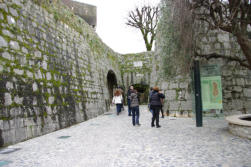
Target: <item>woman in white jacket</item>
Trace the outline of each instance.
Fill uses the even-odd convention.
[[[116,90],[114,94],[114,96],[112,102],[114,104],[116,104],[117,114],[118,116],[121,111],[123,99],[122,94],[120,90]]]

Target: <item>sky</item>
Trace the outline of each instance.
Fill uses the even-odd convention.
[[[134,9],[135,7],[140,5],[145,4],[157,5],[161,0],[74,0],[77,1],[97,6],[97,26],[96,31],[99,36],[102,40],[105,43],[116,52],[123,54],[130,53],[135,53],[142,52],[146,51],[145,45],[141,34],[139,30],[135,28],[126,25],[126,20],[129,11]]]

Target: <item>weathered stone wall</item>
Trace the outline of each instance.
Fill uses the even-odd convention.
[[[94,28],[97,26],[97,10],[96,6],[91,5],[74,1],[70,0],[62,0],[62,2],[70,8],[75,14],[79,16],[83,19],[90,25]]]
[[[163,5],[162,12],[166,12],[162,16],[166,18],[161,19],[160,25],[163,25],[158,31],[156,42],[156,51],[153,63],[153,68],[151,77],[154,82],[151,83],[152,86],[156,85],[161,87],[164,91],[167,97],[164,108],[166,112],[169,110],[171,115],[191,115],[194,103],[193,96],[191,93],[191,75],[188,71],[182,75],[180,75],[180,68],[177,61],[183,61],[182,57],[177,54],[182,47],[182,43],[177,42],[177,29],[173,27],[171,17],[172,19],[176,10],[172,6],[172,1],[167,0],[163,0],[161,4],[167,3],[168,5]],[[221,67],[223,102],[223,113],[226,115],[245,113],[251,113],[251,71],[241,66],[235,62],[220,58],[207,60],[205,59],[200,59],[201,65],[209,65],[216,64]],[[228,56],[244,58],[241,50],[235,38],[230,34],[225,32],[208,30],[206,24],[198,23],[199,26],[194,26],[193,39],[189,39],[194,43],[195,50],[200,54],[205,54],[216,53]],[[177,75],[168,80],[166,74],[163,70],[166,65],[162,63],[164,59],[163,58],[170,62],[176,62],[172,60],[175,59],[177,63],[173,64],[173,69],[177,71]],[[161,70],[156,66],[161,63]]]
[[[0,128],[5,145],[18,142],[41,135],[84,121],[103,113],[109,108],[109,95],[107,85],[107,74],[110,69],[116,74],[118,83],[121,84],[121,76],[118,63],[118,59],[120,55],[114,52],[102,42],[89,25],[82,21],[82,31],[78,31],[64,23],[58,17],[55,21],[55,15],[49,13],[43,8],[33,3],[29,0],[2,0],[0,3]]]
[[[150,83],[150,77],[152,70],[152,60],[154,53],[155,52],[142,52],[144,53],[130,54],[122,55],[121,63],[120,61],[121,77],[125,88],[127,88],[133,84],[140,84],[149,85]]]
[[[214,59],[210,59],[209,61],[205,59],[200,59],[201,65],[211,65],[215,64],[220,65],[221,69],[222,84],[223,104],[223,110],[225,115],[240,114],[251,113],[251,71],[244,67],[241,67],[239,63],[220,58],[216,58]],[[240,57],[241,59],[245,59],[244,56],[236,39],[232,34],[226,32],[220,31],[209,31],[208,33],[205,26],[196,36],[196,49],[199,54],[206,54],[215,53],[227,56],[236,57]]]

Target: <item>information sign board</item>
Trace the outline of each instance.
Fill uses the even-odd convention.
[[[201,77],[201,81],[202,97],[202,102],[203,110],[214,109],[222,109],[222,89],[221,80],[221,76],[209,76],[207,77]]]

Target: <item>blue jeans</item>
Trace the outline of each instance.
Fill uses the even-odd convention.
[[[117,114],[117,115],[121,112],[122,104],[116,104]]]
[[[132,109],[132,123],[133,125],[138,124],[139,124],[139,106],[134,107],[130,108]]]
[[[131,104],[130,100],[129,98],[127,104],[128,102],[128,115],[131,115],[132,110],[130,106]]]

